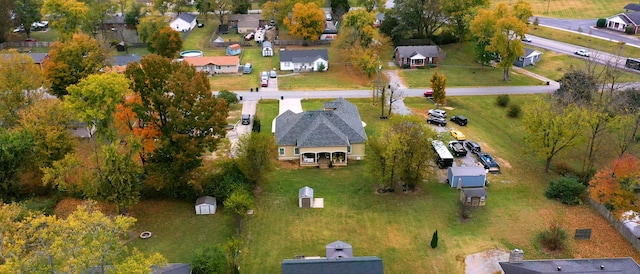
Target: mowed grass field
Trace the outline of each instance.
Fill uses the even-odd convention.
[[[423,182],[415,193],[376,194],[376,183],[368,174],[365,162],[351,162],[348,167],[322,170],[318,169],[297,169],[295,164],[282,164],[269,184],[262,186],[257,196],[255,214],[246,219],[243,232],[244,246],[240,268],[248,273],[279,273],[281,261],[299,254],[310,256],[324,256],[324,245],[336,240],[341,240],[352,244],[356,256],[372,255],[382,257],[386,273],[464,273],[464,259],[466,255],[494,248],[508,249],[523,248],[527,259],[588,257],[613,257],[630,256],[640,260],[640,254],[628,245],[606,221],[585,205],[570,207],[547,199],[542,195],[548,183],[555,175],[542,173],[542,162],[524,150],[522,142],[525,133],[519,119],[507,119],[505,109],[494,106],[495,96],[449,97],[448,106],[450,115],[466,115],[470,120],[470,125],[461,129],[469,138],[478,142],[500,162],[504,174],[489,176],[487,206],[473,211],[471,220],[462,220],[457,191],[443,184],[446,174],[441,169],[435,178],[430,178]],[[576,241],[570,239],[568,249],[559,255],[544,252],[535,241],[536,234],[547,228],[552,221],[559,222],[571,235],[576,228],[593,228],[592,240]],[[370,138],[375,138],[386,122],[376,118],[379,109],[370,105],[367,99],[352,100],[359,108]],[[298,209],[297,190],[304,186],[314,187],[314,196],[324,198],[325,209]],[[425,116],[427,109],[434,107],[422,98],[406,98],[407,104],[418,116]],[[277,114],[277,101],[270,101],[257,107],[265,125]],[[429,247],[431,234],[438,229],[440,242],[436,250]],[[512,104],[523,104],[535,95],[511,96]],[[303,109],[316,109],[322,104],[320,100],[303,101]]]
[[[589,0],[585,1],[579,0],[527,0],[527,2],[531,4],[534,16],[540,16],[560,18],[571,18],[575,19],[596,18],[604,18],[623,12],[622,8],[633,1],[619,0],[614,0],[610,1],[606,0]],[[510,4],[515,4],[517,0],[492,0],[492,4],[503,2]]]

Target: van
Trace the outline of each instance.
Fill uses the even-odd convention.
[[[243,71],[244,74],[250,74],[252,71],[252,65],[250,63],[246,63],[244,66]]]
[[[241,119],[241,124],[244,125],[249,125],[250,123],[250,116],[252,115],[248,114],[242,114]]]

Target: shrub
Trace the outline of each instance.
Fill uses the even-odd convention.
[[[519,117],[521,112],[521,109],[520,105],[517,105],[513,104],[508,107],[507,112],[508,117],[515,118]]]
[[[561,178],[550,182],[549,186],[545,192],[545,197],[552,199],[556,199],[565,204],[570,205],[574,205],[581,204],[580,195],[586,190],[586,186],[579,181],[578,178],[572,177],[563,177]]]
[[[438,234],[437,229],[432,236],[432,239],[430,245],[432,248],[436,248],[438,244]]]
[[[604,18],[599,18],[597,21],[596,26],[599,28],[604,28],[606,25],[606,19]]]
[[[318,67],[317,70],[321,72],[325,71],[325,67],[324,63],[320,63],[319,65],[318,63]]]
[[[219,98],[224,99],[227,103],[227,105],[230,105],[238,102],[239,101],[236,93],[228,91],[229,90],[222,90],[218,93],[217,98]]]
[[[634,34],[634,30],[635,30],[633,26],[627,26],[625,29],[625,33],[628,34]]]
[[[556,223],[555,222],[550,225],[549,229],[539,233],[538,238],[539,243],[546,249],[550,251],[561,251],[564,249],[566,240],[567,240],[568,236],[567,232]]]
[[[229,273],[231,268],[227,260],[227,256],[221,247],[217,246],[206,246],[208,247],[201,248],[196,251],[194,257],[192,261],[192,273],[194,274],[225,273]]]
[[[506,107],[509,104],[510,98],[508,94],[501,94],[497,96],[496,101],[497,105],[502,107]]]
[[[252,129],[252,132],[257,132],[257,133],[261,132],[261,123],[260,119],[258,119],[255,115],[254,118]]]

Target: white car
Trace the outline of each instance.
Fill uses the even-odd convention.
[[[326,21],[332,21],[332,15],[330,13],[326,13],[325,15]]]
[[[579,49],[575,51],[575,54],[580,56],[589,57],[590,55],[590,54],[587,50],[583,49]]]
[[[439,109],[432,109],[428,110],[428,115],[435,117],[444,118],[448,117],[446,111]]]
[[[531,38],[525,35],[526,36],[523,36],[521,40],[524,42],[531,42],[532,40]]]

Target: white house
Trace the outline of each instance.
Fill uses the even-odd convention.
[[[196,15],[191,14],[187,13],[181,13],[181,14],[172,21],[171,20],[170,26],[173,30],[184,32],[189,31],[196,27],[197,22],[196,18],[197,19]]]
[[[328,61],[329,61],[328,53],[327,49],[314,49],[310,50],[285,50],[279,52],[280,62],[280,71],[292,71],[296,72],[303,71],[318,71],[321,69],[324,71],[328,70],[329,65]]]

